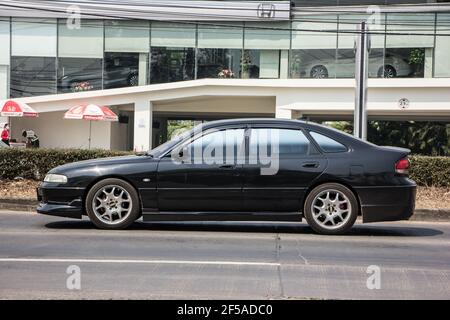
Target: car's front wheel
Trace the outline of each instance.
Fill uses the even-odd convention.
[[[343,185],[335,183],[328,183],[317,186],[309,193],[306,199],[304,207],[304,216],[311,228],[317,233],[331,235],[338,234],[342,234],[346,232],[352,227],[356,220],[358,213],[358,202],[353,192]]]
[[[123,229],[128,227],[138,218],[140,213],[139,198],[136,189],[124,180],[110,178],[97,182],[89,191],[86,198],[86,211],[92,223],[97,227],[103,229]]]

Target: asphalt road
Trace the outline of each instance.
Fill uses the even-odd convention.
[[[158,223],[146,224],[138,222],[128,231],[106,231],[94,229],[88,220],[81,221],[16,212],[0,212],[0,299],[94,299],[304,299],[450,299],[450,223],[429,223],[409,222],[356,225],[350,234],[345,236],[320,236],[312,233],[306,224],[274,223]],[[68,290],[67,285],[67,268],[72,265],[79,266],[81,290]],[[380,289],[367,289],[367,268],[373,264],[380,268]]]

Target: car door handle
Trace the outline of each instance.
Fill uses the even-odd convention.
[[[307,168],[318,168],[320,164],[318,163],[320,162],[306,162],[302,164],[302,167]]]
[[[218,168],[223,169],[234,169],[237,167],[234,165],[222,165]]]

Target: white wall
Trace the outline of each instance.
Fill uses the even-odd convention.
[[[40,139],[40,146],[44,148],[88,148],[89,130],[89,121],[81,120],[63,120],[64,112],[49,112],[40,114],[39,118],[11,118],[12,138],[22,141],[21,134],[23,130],[34,130]],[[106,149],[110,149],[111,141],[110,137],[111,129],[111,123],[107,122],[98,122],[92,121],[91,149],[97,148]]]
[[[112,122],[111,125],[111,142],[110,146],[111,150],[119,150],[124,151],[129,149],[128,144],[128,128],[129,124],[122,123],[116,122]]]

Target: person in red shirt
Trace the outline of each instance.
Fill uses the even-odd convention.
[[[9,125],[7,124],[5,124],[1,134],[1,138],[2,142],[3,142],[9,146],[10,145],[9,141],[10,143]]]

